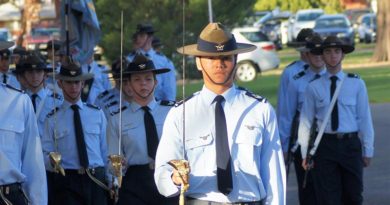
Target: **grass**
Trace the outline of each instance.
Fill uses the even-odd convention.
[[[362,79],[366,82],[367,90],[368,88],[369,99],[371,103],[390,103],[390,97],[389,93],[390,87],[390,66],[383,66],[381,67],[374,67],[358,69],[345,69],[346,72],[359,74]],[[257,94],[267,98],[275,107],[277,99],[277,91],[279,83],[280,72],[270,72],[270,74],[264,75],[259,75],[254,81],[246,83],[237,82],[238,85],[246,88]],[[353,64],[357,65],[360,63],[367,63],[372,56],[373,44],[357,44],[356,51],[346,56],[343,65]],[[279,52],[282,64],[280,65],[286,65],[294,60],[298,59],[298,54],[293,49],[289,48]],[[203,83],[200,81],[186,83],[186,96],[188,96],[202,88]],[[182,99],[182,86],[177,86],[178,95],[178,99]]]

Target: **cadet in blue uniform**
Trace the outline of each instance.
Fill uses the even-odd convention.
[[[16,66],[14,73],[16,74],[19,81],[22,81],[26,88],[25,89],[31,100],[37,117],[38,123],[39,133],[41,137],[44,133],[44,122],[48,113],[56,107],[62,104],[63,99],[61,95],[54,93],[45,87],[45,81],[47,74],[47,72],[51,72],[51,69],[47,67],[43,60],[39,56],[32,52],[29,52],[24,55]]]
[[[281,113],[287,113],[286,109],[287,105],[286,104],[289,100],[286,96],[287,91],[289,84],[293,79],[294,76],[303,70],[305,70],[305,65],[307,65],[306,61],[306,57],[304,53],[299,50],[299,48],[305,47],[305,39],[313,34],[313,30],[308,28],[303,28],[298,34],[297,38],[297,42],[295,45],[297,50],[300,54],[300,59],[291,63],[284,69],[282,74],[281,74],[278,91],[277,110],[277,117],[279,125],[282,145],[283,150],[285,158],[287,158],[288,146],[288,139],[284,138],[284,137],[289,135],[289,130],[287,127],[283,127],[284,125],[288,125],[289,122],[280,123]],[[282,133],[287,129],[288,133]]]
[[[95,105],[101,107],[107,119],[108,119],[111,114],[112,113],[118,110],[120,105],[120,69],[121,69],[120,64],[120,59],[117,59],[117,60],[113,62],[111,70],[107,71],[104,72],[107,73],[112,73],[112,77],[115,81],[115,85],[113,89],[106,90],[98,95],[95,101]],[[122,107],[128,105],[132,98],[132,94],[131,90],[132,89],[127,87],[128,82],[127,79],[122,77],[122,83],[123,81],[122,88]],[[125,59],[122,60],[123,64],[123,69],[125,69],[126,65]]]
[[[154,28],[148,24],[138,24],[136,30],[134,42],[136,50],[128,55],[127,59],[130,63],[133,60],[135,53],[140,53],[146,56],[153,61],[154,64],[157,69],[162,68],[169,68],[170,71],[161,75],[157,75],[157,79],[158,83],[155,89],[155,95],[156,99],[161,100],[167,100],[174,101],[176,98],[176,77],[175,68],[172,62],[164,55],[155,51],[152,46],[153,35],[155,32]]]
[[[109,69],[105,66],[99,64],[91,58],[89,63],[85,64],[82,65],[82,67],[83,73],[87,73],[94,74],[94,78],[92,79],[86,80],[85,83],[81,96],[82,101],[85,102],[92,104],[94,103],[98,95],[106,90],[108,90],[112,88],[111,84],[108,77],[107,73],[103,72],[108,70]]]
[[[36,205],[42,205],[47,204],[47,194],[46,179],[40,139],[34,111],[29,97],[22,92],[6,84],[0,83],[0,96],[2,108],[0,111],[0,164],[0,205],[6,204],[25,205],[29,204]],[[13,43],[0,41],[0,50],[7,49],[13,45]]]
[[[11,52],[8,48],[4,49],[1,49],[0,52],[0,83],[2,83],[10,85],[15,88],[20,89],[21,87],[14,75],[9,71],[10,60]]]
[[[124,177],[122,187],[119,193],[118,205],[125,204],[150,205],[160,204],[164,205],[169,204],[177,204],[178,200],[174,198],[166,198],[158,193],[153,177],[154,171],[154,161],[158,143],[162,130],[166,115],[170,109],[175,103],[171,101],[156,101],[154,95],[154,90],[157,84],[156,75],[169,72],[169,69],[165,68],[156,69],[152,61],[141,54],[137,54],[124,72],[131,88],[133,91],[133,99],[129,106],[123,109],[122,129],[121,142],[119,140],[120,136],[118,132],[119,122],[119,114],[113,115],[108,126],[109,154],[118,154],[118,147],[120,142],[121,144],[121,154],[125,156],[126,168],[127,170]]]
[[[181,183],[179,173],[167,164],[170,160],[183,159],[188,159],[190,167],[189,180],[189,188],[186,194],[189,205],[234,203],[253,205],[267,204],[280,205],[285,204],[285,171],[276,118],[273,108],[265,99],[246,90],[238,88],[234,83],[234,76],[236,65],[236,55],[255,50],[255,45],[237,43],[232,34],[226,31],[223,25],[219,23],[209,23],[200,34],[197,44],[189,45],[178,49],[179,53],[196,56],[197,69],[202,72],[204,83],[202,90],[196,93],[190,98],[170,110],[164,124],[163,132],[157,153],[156,162],[155,181],[160,193],[168,197],[178,195]]]
[[[107,163],[106,121],[104,114],[98,107],[82,102],[80,98],[81,92],[85,80],[91,79],[94,75],[90,73],[83,74],[79,66],[73,63],[69,63],[61,66],[60,72],[56,76],[59,85],[63,91],[64,101],[62,105],[49,113],[45,122],[46,126],[45,133],[42,140],[46,169],[53,172],[53,166],[49,156],[50,152],[59,152],[62,156],[62,166],[65,170],[66,175],[56,174],[55,178],[56,186],[54,186],[52,191],[55,204],[83,204],[106,205],[106,193],[104,189],[96,184],[96,180],[105,183],[105,167]]]
[[[318,78],[325,73],[325,68],[324,63],[320,55],[316,55],[310,52],[317,46],[321,46],[322,37],[315,33],[306,39],[306,45],[298,49],[305,57],[307,64],[307,69],[301,71],[294,75],[288,86],[287,91],[285,94],[289,102],[281,102],[281,104],[286,105],[285,109],[281,109],[280,116],[278,120],[281,139],[287,139],[281,147],[289,147],[288,151],[290,156],[288,163],[293,160],[298,183],[298,187],[299,201],[301,205],[313,205],[317,204],[313,185],[310,174],[305,177],[307,181],[305,187],[303,187],[304,175],[304,170],[301,165],[302,163],[302,158],[299,150],[298,149],[297,140],[299,121],[299,114],[302,107],[306,86],[312,81]],[[287,136],[283,136],[284,132],[289,134]],[[290,167],[290,164],[286,165]],[[282,123],[287,123],[286,125]],[[287,129],[283,131],[282,129]]]
[[[299,136],[298,141],[301,147],[304,168],[307,168],[306,159],[309,143],[309,131],[311,127],[313,119],[317,119],[317,127],[320,128],[322,123],[326,123],[325,131],[314,158],[313,176],[317,197],[318,204],[335,205],[361,205],[363,201],[362,193],[363,191],[363,182],[362,175],[364,166],[368,166],[373,155],[373,151],[374,134],[368,98],[367,91],[364,81],[354,74],[347,74],[342,71],[342,61],[345,55],[353,51],[354,47],[345,43],[335,36],[329,36],[324,41],[320,47],[313,50],[313,52],[322,56],[327,68],[327,73],[317,80],[310,83],[307,87],[300,118]],[[324,122],[325,115],[328,111],[332,95],[342,81],[341,90],[328,122]]]

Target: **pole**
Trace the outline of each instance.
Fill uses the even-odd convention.
[[[209,22],[212,23],[213,21],[213,15],[212,4],[212,0],[208,0],[208,6],[209,18]]]

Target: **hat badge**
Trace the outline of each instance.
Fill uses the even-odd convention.
[[[34,69],[38,67],[36,65],[32,65],[32,69],[33,67]]]
[[[218,52],[219,51],[223,51],[224,49],[224,45],[218,44],[220,45],[217,45],[215,46]]]
[[[73,77],[76,73],[76,71],[70,71],[70,73]]]
[[[137,66],[141,69],[145,69],[146,65],[147,64],[141,64]]]

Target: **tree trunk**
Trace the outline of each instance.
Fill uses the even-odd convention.
[[[388,12],[390,9],[390,0],[378,0],[377,3],[378,7],[377,20],[377,40],[374,52],[372,59],[373,62],[379,62],[390,61],[390,13]]]
[[[17,41],[17,45],[27,45],[28,42],[23,42],[25,41],[24,37],[28,34],[29,34],[32,28],[33,23],[38,22],[39,22],[39,14],[41,7],[40,1],[38,0],[25,0],[24,7],[21,11],[21,33]]]

